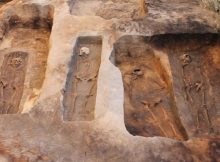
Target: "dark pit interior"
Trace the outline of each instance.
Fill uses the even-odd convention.
[[[38,97],[44,80],[47,60],[49,48],[49,41],[50,33],[52,26],[52,18],[48,12],[53,12],[45,6],[45,11],[46,15],[44,15],[40,12],[36,12],[38,11],[40,6],[25,6],[25,9],[23,9],[24,15],[29,15],[29,18],[25,17],[25,18],[16,15],[16,9],[20,9],[19,7],[14,9],[14,13],[11,15],[9,15],[1,20],[1,30],[0,53],[0,68],[1,66],[0,75],[0,114],[11,114],[20,113],[26,110],[31,108]],[[31,12],[32,14],[28,13]]]
[[[64,119],[70,121],[88,121],[94,119],[94,115],[96,99],[97,85],[97,80],[101,61],[102,43],[102,38],[98,36],[87,36],[85,37],[79,37],[75,46],[72,58],[70,65],[70,68],[66,85],[63,104],[64,106]]]
[[[124,36],[115,43],[111,58],[112,63],[118,67],[122,74],[125,94],[124,95],[124,100],[125,126],[132,135],[136,135],[148,137],[159,136],[171,138],[179,140],[186,140],[189,138],[197,136],[208,136],[214,134],[219,134],[220,108],[220,103],[218,102],[220,98],[220,65],[220,57],[219,53],[220,49],[220,37],[216,34],[181,34],[173,35],[169,34],[167,35],[160,35],[151,37],[133,36]]]

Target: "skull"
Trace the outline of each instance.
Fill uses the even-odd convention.
[[[187,54],[184,54],[180,56],[180,59],[182,66],[185,66],[191,63],[192,61],[192,60],[191,56]]]
[[[90,49],[86,47],[82,47],[80,50],[79,56],[88,56],[90,53]]]
[[[19,58],[14,58],[10,61],[10,65],[13,67],[17,67],[16,68],[20,66],[22,63],[22,59],[18,57]]]
[[[142,69],[136,68],[133,70],[133,74],[137,76],[142,76],[143,74],[144,73],[140,70]]]

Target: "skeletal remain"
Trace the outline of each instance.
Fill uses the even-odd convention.
[[[191,56],[187,54],[184,54],[180,56],[180,60],[182,65],[182,67],[184,67],[191,63],[192,61],[192,60]]]
[[[164,116],[165,120],[168,120],[169,118],[167,113],[164,109],[163,107],[162,109]]]
[[[207,114],[207,108],[205,104],[204,106],[203,106],[197,110],[197,129],[201,128],[200,127],[200,123],[201,125],[200,121],[201,119],[207,123],[207,120],[210,125],[209,120],[209,116]],[[205,108],[205,112],[204,110]]]
[[[151,104],[149,105],[153,107],[154,107],[161,103],[162,101],[162,99],[160,98],[156,98],[154,102]]]
[[[154,101],[150,103],[149,103],[145,101],[141,101],[141,102],[143,105],[147,105],[149,107],[154,107],[158,105],[158,104],[162,102],[162,99],[161,98],[157,98],[155,99],[154,100]]]
[[[142,69],[137,68],[133,70],[132,75],[133,76],[132,79],[135,80],[139,77],[144,75],[142,71],[140,70]]]
[[[143,106],[146,108],[151,115],[154,121],[157,125],[161,131],[164,135],[166,137],[168,137],[167,133],[165,131],[161,126],[160,122],[157,117],[154,113],[150,108],[150,104],[149,103],[145,101],[141,101],[142,104],[146,106]]]
[[[212,128],[211,119],[209,114],[208,107],[206,106],[203,107],[205,110],[206,117],[208,121],[210,127]]]
[[[210,123],[211,121],[209,115],[209,114],[206,102],[205,89],[203,92],[203,101],[202,108],[205,109],[206,115],[207,118]]]
[[[199,113],[199,108],[197,111],[197,120],[196,118],[197,124],[197,128],[198,130],[200,126]]]
[[[92,81],[96,79],[98,75],[98,73],[96,73],[96,74],[92,76],[87,78],[83,78],[78,75],[75,75],[75,78],[80,81]]]
[[[14,58],[10,61],[10,65],[13,67],[17,67],[16,68],[20,66],[21,65],[23,61],[22,62],[22,58],[18,57],[19,58]]]
[[[5,111],[6,109],[5,114],[8,114],[11,109],[12,107],[13,109],[13,105],[9,104],[8,104],[5,109]]]
[[[90,53],[90,49],[86,47],[82,47],[80,50],[79,56],[88,56]]]
[[[98,75],[98,71],[94,76],[92,76],[85,81],[92,81],[96,79]]]
[[[143,71],[142,73],[141,69],[137,68],[133,70],[132,74],[139,76],[142,76],[143,75]]]
[[[0,82],[0,87],[1,87],[5,88],[8,84],[6,81],[2,80]]]
[[[202,105],[202,106],[206,106],[206,99],[205,90],[203,90]]]
[[[185,87],[186,97],[185,95],[186,100],[190,100],[193,104],[193,100],[191,94],[190,93],[191,89],[192,91],[193,85],[190,80],[188,83],[184,78],[184,82],[185,86],[184,89]]]
[[[205,107],[206,117],[207,117],[210,129],[210,132],[213,131],[212,122],[210,117],[209,112],[207,107]]]
[[[203,83],[201,82],[196,82],[195,85],[196,91],[198,92],[202,89],[203,85]]]
[[[185,67],[186,66],[192,62],[192,60],[191,56],[187,54],[184,54],[180,56],[180,61],[182,65],[182,74],[185,87],[184,86],[185,93],[186,91],[185,98],[186,100],[190,100],[193,104],[193,100],[191,95],[190,93],[191,89],[192,91],[193,85],[189,79],[187,82],[187,80],[184,69]]]
[[[151,81],[156,84],[159,88],[155,89],[156,92],[156,90],[160,91],[164,90],[166,87],[166,83],[162,80],[159,81],[155,79],[150,78]]]
[[[212,128],[212,124],[208,109],[206,102],[206,100],[205,89],[203,89],[202,99],[202,103],[201,107],[197,110],[197,128],[200,128],[200,120],[199,115],[202,114],[203,118],[206,122],[208,122],[210,129],[210,130],[214,129]]]
[[[80,81],[84,81],[83,80],[80,76],[76,75],[75,78]]]
[[[175,137],[179,137],[181,140],[181,138],[176,131],[175,126],[171,123],[173,122],[169,119],[168,115],[169,117],[168,113],[163,109],[165,108],[162,108],[162,111],[164,115],[165,120],[168,121],[173,133],[173,134]]]
[[[92,87],[91,87],[89,92],[86,96],[87,98],[85,103],[84,106],[86,108],[89,100],[87,99],[92,96],[93,96],[92,92],[93,88],[97,85],[94,83],[93,83]]]
[[[172,122],[169,121],[169,124],[173,133],[174,137],[178,137],[179,136],[176,131],[174,125],[173,126]]]
[[[1,110],[0,108],[0,114],[4,113],[3,112],[4,104],[5,106],[5,101],[4,100],[0,100],[0,106]]]
[[[4,91],[2,86],[1,88],[0,86],[0,100],[4,99],[3,98],[3,96],[4,92],[2,91]]]
[[[11,85],[14,92],[13,93],[11,96],[11,98],[9,102],[8,107],[6,110],[8,112],[10,109],[15,107],[15,105],[13,103],[19,95],[17,92],[18,88],[14,85]]]
[[[2,100],[4,96],[4,90],[8,85],[8,83],[6,81],[2,80],[0,82],[0,99]]]

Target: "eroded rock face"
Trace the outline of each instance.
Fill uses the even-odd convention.
[[[220,146],[219,77],[220,62],[219,55],[220,43],[219,28],[220,20],[218,14],[202,6],[200,0],[57,0],[14,0],[7,3],[0,3],[0,150],[0,162],[93,162],[97,161],[116,162],[174,162],[179,161],[194,162],[218,162],[220,158]]]
[[[69,3],[70,11],[71,14],[79,16],[88,16],[90,15],[99,16],[105,19],[137,19],[146,16],[147,12],[147,8],[146,4],[144,0],[121,0],[105,1],[101,1],[97,0],[93,1],[89,0],[77,1],[73,0],[69,0],[68,3]]]

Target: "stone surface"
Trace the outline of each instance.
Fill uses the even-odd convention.
[[[5,162],[94,162],[98,161],[117,162],[194,162],[218,162],[220,158],[220,136],[219,73],[220,60],[219,55],[219,28],[220,21],[218,13],[203,7],[200,0],[146,0],[122,0],[118,1],[98,0],[14,0],[0,4],[0,102],[7,101],[7,105],[12,105],[12,110],[0,104],[0,161]],[[82,47],[89,48],[89,54],[79,56]]]
[[[220,12],[220,1],[218,0],[201,0],[203,5],[205,5],[203,6],[214,11],[218,13]]]

